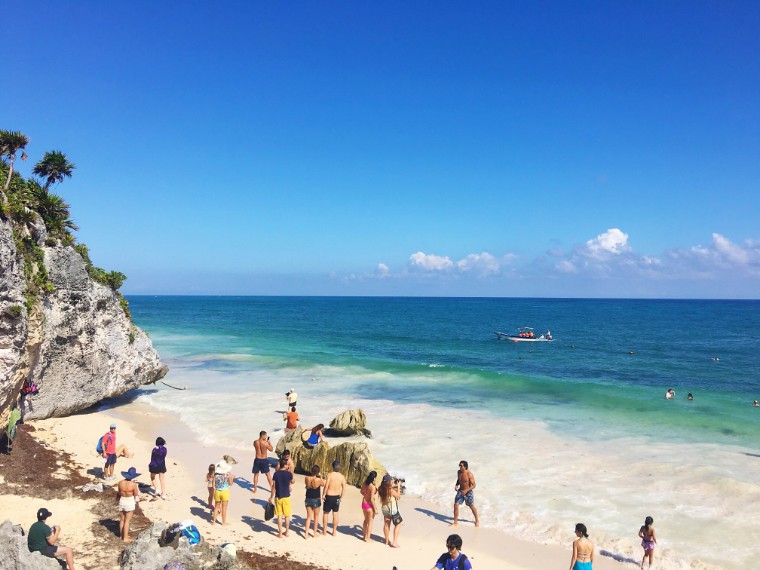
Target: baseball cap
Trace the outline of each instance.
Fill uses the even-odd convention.
[[[338,460],[336,460],[332,462],[332,468],[334,469],[338,469],[340,466],[340,464]]]
[[[37,512],[37,516],[38,520],[44,520],[51,516],[52,516],[52,512],[43,507],[44,508],[40,508]]]
[[[111,423],[113,424],[110,424],[110,428],[112,429],[116,429],[116,427],[117,427],[115,423]]]
[[[382,481],[384,482],[393,480],[389,473],[387,473],[383,476]]]

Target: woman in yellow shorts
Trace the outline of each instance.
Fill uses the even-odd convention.
[[[231,471],[231,466],[224,460],[222,460],[215,465],[214,486],[214,501],[216,505],[213,511],[212,520],[212,525],[215,525],[217,517],[221,512],[222,525],[227,525],[227,510],[230,494],[230,487],[233,483],[234,477]]]

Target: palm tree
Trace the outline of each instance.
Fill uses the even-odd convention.
[[[70,206],[59,196],[53,193],[49,192],[47,188],[40,185],[35,181],[29,181],[30,188],[36,200],[36,210],[41,216],[49,232],[54,235],[60,235],[64,234],[66,230],[77,230],[79,229],[70,217]]]
[[[41,160],[34,166],[33,173],[46,179],[45,186],[46,190],[54,182],[60,182],[66,177],[71,177],[75,165],[68,160],[65,154],[60,151],[55,150],[46,152]]]
[[[0,156],[9,158],[9,169],[8,174],[3,191],[0,196],[5,203],[5,193],[8,190],[13,173],[13,168],[16,154],[20,149],[22,152],[21,157],[22,161],[27,159],[27,155],[24,149],[29,142],[29,138],[21,132],[16,132],[4,130],[0,130]]]

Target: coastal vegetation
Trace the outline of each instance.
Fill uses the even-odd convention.
[[[107,271],[94,265],[91,260],[87,246],[77,242],[72,232],[79,229],[71,217],[70,206],[62,196],[51,191],[51,186],[58,184],[71,177],[76,167],[61,150],[46,151],[31,172],[40,179],[32,178],[26,179],[17,172],[14,167],[17,156],[24,160],[28,158],[26,148],[31,140],[24,133],[0,129],[0,213],[0,219],[10,220],[13,225],[13,233],[17,251],[22,258],[27,289],[27,311],[47,292],[52,292],[54,287],[44,266],[44,252],[40,244],[41,224],[44,224],[44,245],[54,247],[58,245],[73,246],[84,262],[89,275],[95,282],[105,285],[114,291],[126,315],[131,319],[128,303],[119,290],[126,278],[126,274],[116,271]]]

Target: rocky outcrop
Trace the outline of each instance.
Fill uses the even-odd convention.
[[[378,482],[387,471],[385,467],[375,460],[366,442],[348,442],[332,447],[324,441],[312,448],[307,448],[302,441],[303,428],[299,427],[295,430],[286,434],[278,441],[275,451],[280,457],[285,449],[289,450],[297,472],[305,474],[310,473],[312,466],[319,465],[320,472],[324,475],[332,471],[332,462],[336,460],[340,462],[340,470],[350,485],[359,486],[363,483],[370,471],[376,471],[378,475]]]
[[[120,559],[120,570],[163,570],[166,565],[172,563],[178,563],[186,570],[212,569],[217,570],[242,570],[247,567],[242,565],[223,548],[209,546],[205,541],[192,547],[184,537],[177,538],[175,542],[162,546],[161,540],[163,531],[168,527],[162,523],[154,523],[139,535],[135,541],[128,545],[122,553]]]
[[[28,550],[27,539],[21,526],[15,525],[9,520],[5,520],[0,526],[0,568],[4,569],[25,570],[60,570],[61,566],[56,560],[45,557],[38,552],[32,553]]]
[[[325,435],[331,437],[347,437],[360,435],[371,438],[371,431],[366,428],[366,416],[362,409],[354,409],[344,411],[335,417],[331,422],[329,428],[324,430]]]
[[[11,221],[0,219],[0,405],[0,425],[5,421],[11,404],[16,400],[21,386],[26,378],[32,378],[41,390],[31,399],[32,405],[25,418],[34,419],[67,415],[86,408],[107,397],[117,396],[142,385],[157,381],[166,374],[167,368],[163,366],[147,335],[132,324],[122,308],[114,291],[90,279],[83,259],[73,248],[48,239],[43,226],[32,224],[27,228],[16,225],[15,232],[25,232],[34,239],[44,255],[43,263],[48,277],[48,291],[32,305],[32,312],[27,312],[25,276],[22,257],[16,248]]]
[[[11,222],[0,218],[0,425],[6,425],[11,404],[15,401],[28,369],[26,354],[28,327],[28,319],[24,294],[26,289],[22,262],[17,253],[12,234]]]

